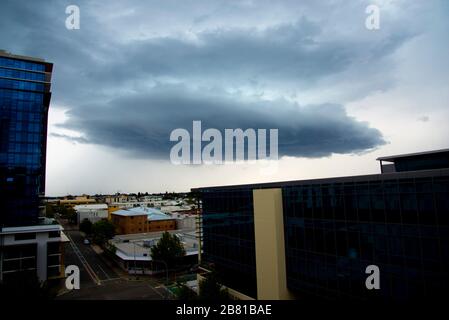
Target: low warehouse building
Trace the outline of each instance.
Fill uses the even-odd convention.
[[[153,261],[151,257],[151,249],[159,240],[162,236],[163,232],[151,232],[153,233],[132,234],[115,236],[113,239],[109,240],[109,246],[114,248],[115,259],[122,268],[130,274],[144,274],[149,275],[159,273],[166,271],[165,266],[161,261]],[[179,238],[184,247],[186,253],[180,264],[187,265],[194,265],[198,263],[198,252],[199,248],[196,236],[195,231],[174,230],[169,232]]]

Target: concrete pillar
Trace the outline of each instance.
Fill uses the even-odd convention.
[[[293,297],[287,288],[285,254],[284,230],[282,200],[282,189],[278,188],[274,189],[253,189],[253,195],[254,217],[256,252],[257,288],[257,299],[262,300],[282,300],[293,299]]]
[[[36,237],[37,243],[37,255],[36,259],[37,269],[37,276],[40,281],[44,281],[47,280],[47,244],[48,234],[46,233],[37,233]]]

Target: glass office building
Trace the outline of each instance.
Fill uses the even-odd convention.
[[[46,142],[47,132],[47,121],[50,98],[50,84],[52,68],[52,64],[40,59],[18,56],[0,50],[0,227],[35,225],[38,221],[41,198],[44,194],[45,186]]]
[[[230,287],[250,296],[256,295],[256,273],[255,246],[252,193],[250,189],[239,189],[218,191],[206,190],[201,194],[203,206],[203,214],[202,218],[203,222],[203,251],[202,260],[213,264],[222,280]]]
[[[449,155],[449,149],[434,152],[379,158],[382,162],[391,162],[393,166],[388,173],[372,175],[248,185],[194,189],[202,199],[202,265],[213,265],[222,278],[223,284],[253,298],[258,298],[258,283],[264,279],[258,279],[258,263],[254,253],[258,240],[254,233],[253,190],[277,188],[282,192],[283,233],[286,287],[297,299],[338,299],[363,300],[372,299],[388,301],[446,297],[449,284],[449,169],[442,167]],[[368,265],[377,265],[380,271],[380,290],[368,290],[364,282],[368,276],[365,271]]]

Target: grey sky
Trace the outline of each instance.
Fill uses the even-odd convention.
[[[255,182],[377,172],[375,158],[380,155],[447,147],[448,128],[443,119],[448,119],[448,64],[449,45],[447,40],[449,4],[444,0],[416,1],[387,0],[369,1],[95,1],[16,1],[2,1],[0,15],[0,48],[16,53],[41,57],[54,63],[53,92],[50,118],[47,175],[47,194],[182,190],[199,185]],[[249,166],[174,166],[167,162],[171,145],[169,138],[171,130],[181,127],[191,130],[192,120],[201,120],[205,128],[279,128],[280,170],[269,176],[260,175],[257,167]],[[65,29],[65,7],[70,4],[78,5],[81,12],[81,30]],[[376,3],[381,11],[380,30],[370,31],[365,28],[366,5]]]

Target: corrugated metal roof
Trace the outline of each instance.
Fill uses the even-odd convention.
[[[111,213],[115,215],[126,216],[136,216],[147,215],[148,220],[153,220],[151,221],[160,220],[168,220],[175,219],[170,216],[155,208],[149,207],[133,207],[135,208],[124,209],[118,210],[114,212]]]

